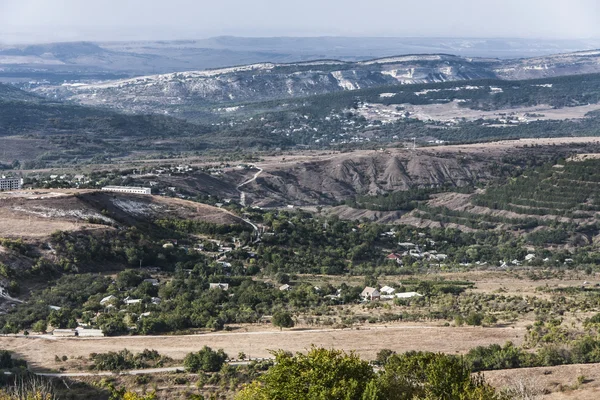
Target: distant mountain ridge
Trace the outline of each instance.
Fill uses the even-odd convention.
[[[445,54],[405,55],[353,62],[334,60],[317,60],[295,63],[261,63],[208,70],[178,72],[107,81],[67,83],[59,85],[46,85],[35,89],[37,93],[57,99],[69,100],[80,104],[109,107],[130,112],[180,114],[187,111],[219,106],[234,107],[258,101],[289,99],[345,91],[406,84],[422,84],[485,79],[521,80],[594,73],[600,73],[600,51],[595,50],[541,57],[507,60],[484,58],[469,58]]]
[[[223,36],[198,40],[106,42],[78,42],[23,45],[0,45],[0,80],[4,72],[32,71],[43,68],[50,72],[109,72],[136,75],[161,74],[176,71],[188,71],[264,62],[283,63],[292,63],[316,59],[338,59],[344,61],[358,61],[379,58],[397,54],[453,54],[465,57],[475,57],[509,59],[540,56],[559,53],[566,53],[600,47],[600,39],[576,40],[563,40],[464,38],[407,38],[373,37],[288,37],[254,38]]]

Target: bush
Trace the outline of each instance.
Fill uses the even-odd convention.
[[[188,353],[184,359],[184,365],[187,371],[195,373],[200,371],[205,372],[218,372],[228,358],[227,354],[221,349],[217,351],[212,350],[209,346],[204,346],[203,349],[195,353]]]
[[[294,326],[294,322],[290,313],[286,312],[276,312],[273,316],[273,325],[282,328],[290,328]]]
[[[140,353],[134,355],[133,353],[126,349],[116,352],[111,352],[98,354],[94,353],[90,354],[90,358],[94,364],[91,369],[94,369],[104,371],[118,371],[134,369],[140,369],[161,366],[164,360],[169,359],[161,356],[157,351],[146,349]]]
[[[481,325],[484,318],[484,317],[481,313],[477,313],[473,312],[474,313],[470,313],[466,318],[465,321],[468,325],[475,326],[479,326]]]

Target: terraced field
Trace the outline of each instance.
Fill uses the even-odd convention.
[[[600,160],[591,157],[572,159],[526,171],[520,176],[478,191],[472,194],[444,193],[421,205],[414,211],[404,217],[403,221],[418,225],[459,226],[471,229],[501,229],[524,230],[530,233],[534,242],[543,235],[546,243],[563,244],[568,238],[578,234],[593,236],[597,235],[596,219],[600,208]],[[560,237],[556,236],[560,230]]]

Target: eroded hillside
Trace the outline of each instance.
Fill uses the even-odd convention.
[[[257,179],[244,188],[253,204],[261,206],[303,205],[333,205],[358,195],[374,195],[420,188],[462,187],[485,183],[491,179],[512,174],[516,170],[532,165],[538,164],[576,152],[599,147],[596,139],[567,139],[563,141],[529,140],[458,146],[447,146],[413,149],[391,149],[383,151],[359,151],[292,161],[271,161],[257,165],[264,170]]]

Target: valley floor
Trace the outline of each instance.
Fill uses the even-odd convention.
[[[34,370],[55,370],[66,365],[55,362],[55,356],[66,355],[70,358],[87,357],[92,353],[102,353],[121,350],[125,348],[135,353],[147,349],[157,350],[161,354],[177,359],[183,359],[187,353],[200,349],[205,346],[222,349],[228,354],[235,355],[242,351],[250,358],[271,358],[270,351],[281,349],[294,352],[305,351],[313,345],[320,347],[341,349],[349,351],[355,351],[364,358],[373,359],[379,350],[387,348],[400,353],[412,350],[434,351],[452,354],[463,353],[478,345],[501,344],[510,341],[521,345],[526,330],[524,326],[512,327],[445,327],[438,324],[395,323],[384,326],[367,325],[345,329],[312,329],[308,327],[302,327],[281,331],[271,327],[252,325],[239,327],[239,332],[173,336],[134,336],[95,338],[56,338],[51,336],[25,337],[6,336],[0,337],[0,348],[12,351],[20,358],[26,359]]]

